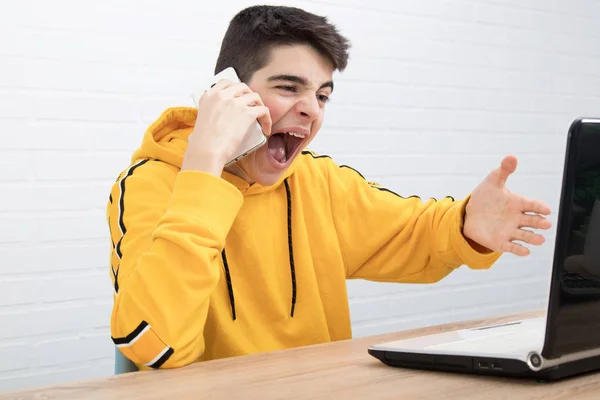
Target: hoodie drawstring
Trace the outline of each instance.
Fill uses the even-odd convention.
[[[289,262],[291,272],[292,290],[291,315],[292,319],[294,316],[297,293],[297,288],[296,275],[293,252],[292,227],[292,206],[291,193],[287,177],[284,182],[286,192],[287,206],[287,220],[288,240]],[[232,313],[233,320],[237,319],[236,318],[235,303],[233,287],[225,250],[223,248],[222,257],[224,266]]]
[[[284,181],[286,191],[287,203],[287,217],[288,239],[289,263],[290,264],[292,285],[292,295],[291,316],[293,319],[295,309],[297,292],[296,277],[294,259],[293,252],[292,229],[292,207],[291,194],[289,184],[287,178]]]
[[[224,248],[222,252],[222,257],[224,265],[225,272],[230,301],[232,312],[232,317],[234,321],[236,319],[235,302],[233,288],[229,269],[225,250]]]

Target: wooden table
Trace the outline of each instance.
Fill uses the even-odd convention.
[[[543,383],[535,381],[486,377],[401,369],[386,366],[367,353],[368,345],[452,329],[479,326],[491,323],[507,322],[515,319],[539,316],[542,311],[445,325],[422,329],[260,354],[198,363],[175,370],[146,371],[11,393],[0,394],[0,400],[15,399],[97,399],[102,400],[167,399],[171,400],[204,399],[385,399],[445,398],[468,399],[600,399],[600,374],[591,374],[552,383]]]

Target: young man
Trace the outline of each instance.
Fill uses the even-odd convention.
[[[438,281],[463,264],[476,269],[489,268],[504,251],[526,256],[529,251],[514,240],[540,246],[544,237],[522,228],[546,229],[551,225],[543,215],[551,212],[545,204],[513,194],[504,186],[507,178],[516,168],[516,158],[508,157],[464,200],[445,199],[424,201],[415,196],[405,198],[368,182],[354,169],[337,165],[328,157],[303,151],[319,131],[333,86],[332,72],[346,68],[349,44],[326,19],[295,8],[260,6],[245,9],[233,18],[223,41],[215,72],[233,66],[244,83],[221,81],[202,96],[197,108],[169,108],[148,129],[128,168],[121,173],[111,192],[107,213],[113,244],[111,271],[115,294],[111,323],[112,338],[123,354],[143,369],[179,367],[197,361],[254,353],[351,338],[351,328],[345,279],[358,278],[386,282],[430,283]],[[223,167],[257,118],[269,142],[228,169]]]

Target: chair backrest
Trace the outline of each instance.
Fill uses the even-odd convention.
[[[138,371],[137,365],[130,360],[126,357],[115,347],[115,374],[119,374]]]

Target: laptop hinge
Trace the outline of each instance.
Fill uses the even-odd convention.
[[[600,347],[595,349],[588,350],[564,355],[554,359],[547,359],[537,352],[532,352],[527,355],[527,364],[531,370],[538,371],[560,365],[589,358],[600,356]]]

